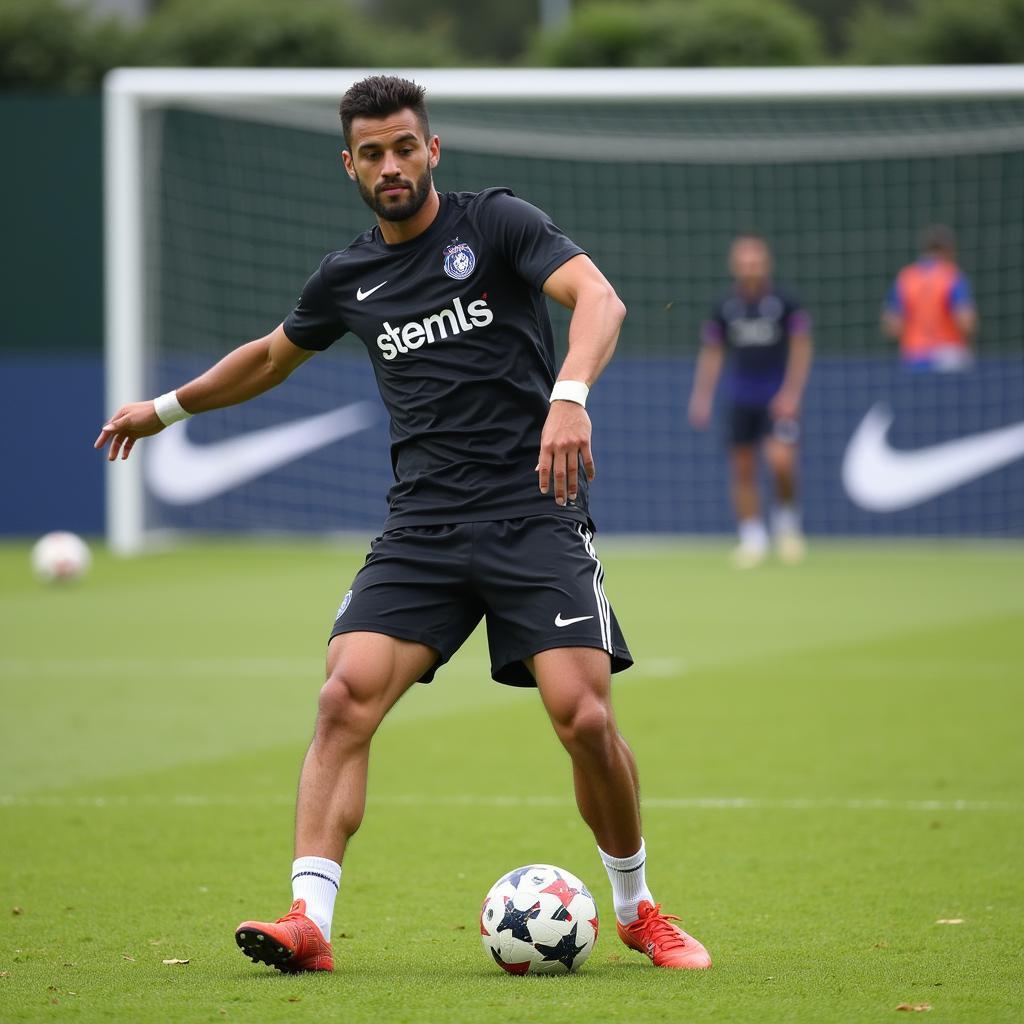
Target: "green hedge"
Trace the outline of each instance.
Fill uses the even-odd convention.
[[[84,9],[55,0],[0,0],[0,88],[28,90],[91,90],[97,88],[108,69],[121,65],[293,67],[398,66],[444,66],[460,64],[458,56],[438,32],[412,32],[381,26],[336,0],[168,0],[139,28],[114,19],[98,20]]]
[[[904,13],[894,13],[871,3],[859,8],[849,24],[847,59],[854,63],[873,64],[975,64],[1024,62],[1024,0],[914,0],[912,6]]]
[[[783,0],[690,0],[686,4],[663,0],[654,3],[598,2],[579,7],[563,30],[536,37],[529,55],[533,63],[556,66],[780,66],[812,64],[823,60],[822,40],[815,22]]]
[[[142,26],[97,17],[72,0],[0,0],[0,90],[95,90],[108,69],[119,65],[352,67],[469,66],[495,61],[557,66],[786,66],[841,60],[852,63],[977,63],[1024,62],[1024,0],[578,0],[568,25],[552,33],[534,32],[525,54],[518,53],[527,26],[536,22],[536,3],[518,5],[502,0],[398,0],[369,6],[357,0],[165,0]],[[830,34],[826,45],[821,29],[826,23]],[[842,14],[859,2],[851,17]]]
[[[383,28],[334,0],[167,0],[147,22],[137,37],[139,62],[146,65],[289,67],[374,66],[440,66],[459,62],[456,54],[436,35]]]
[[[128,34],[117,20],[98,21],[82,8],[67,6],[57,0],[1,0],[0,5],[0,88],[31,90],[54,89],[75,91],[95,88],[108,68],[126,62],[129,58]]]

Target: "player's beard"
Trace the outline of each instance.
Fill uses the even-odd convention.
[[[390,221],[404,221],[415,215],[425,203],[433,186],[431,170],[429,165],[415,184],[405,179],[378,185],[379,190],[397,185],[404,185],[409,191],[408,198],[396,203],[387,203],[381,199],[377,191],[372,191],[357,177],[357,185],[362,198],[378,217]]]

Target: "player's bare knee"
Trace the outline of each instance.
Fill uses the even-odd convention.
[[[370,739],[379,724],[380,718],[375,701],[367,699],[364,690],[340,667],[331,672],[320,691],[317,720],[317,733],[343,733],[358,739]]]
[[[571,714],[555,725],[562,743],[571,754],[598,755],[611,749],[615,733],[614,725],[610,709],[606,703],[595,699],[588,699],[578,703],[572,710]]]

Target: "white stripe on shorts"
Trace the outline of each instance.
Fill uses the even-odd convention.
[[[574,525],[576,530],[583,540],[588,553],[595,563],[595,569],[593,579],[593,586],[602,636],[602,644],[609,654],[613,653],[610,605],[603,589],[604,570],[593,546],[591,533],[581,522]]]

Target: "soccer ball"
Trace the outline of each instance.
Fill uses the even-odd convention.
[[[580,967],[593,950],[598,935],[598,912],[593,898],[582,881],[568,871],[550,865],[538,864],[519,868],[505,875],[494,884],[483,901],[480,920],[481,939],[485,952],[502,970],[515,975],[570,972]]]
[[[32,548],[31,563],[36,576],[43,582],[69,581],[81,577],[87,570],[91,562],[91,554],[85,542],[76,534],[64,531],[55,531],[41,537]]]

